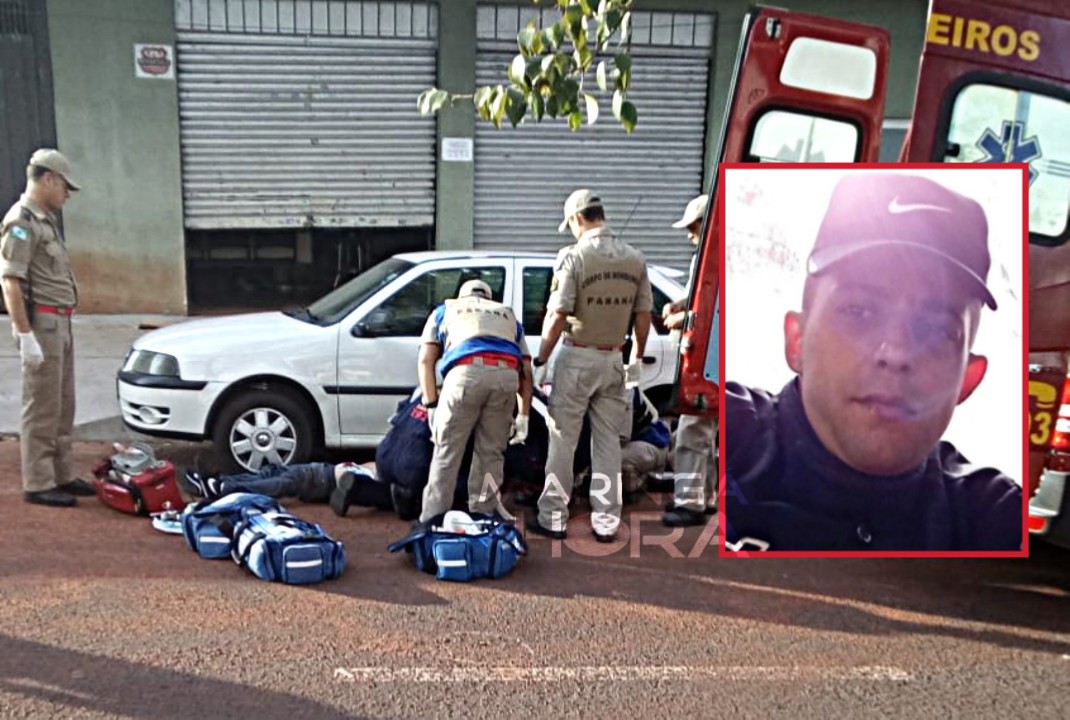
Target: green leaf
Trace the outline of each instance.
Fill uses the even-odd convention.
[[[429,112],[435,113],[443,107],[446,103],[450,101],[450,94],[444,90],[437,90],[437,89],[431,93],[429,100]]]
[[[550,115],[550,117],[554,118],[558,117],[560,111],[558,97],[557,95],[550,93],[545,100],[545,108],[546,114]]]
[[[622,19],[620,29],[620,36],[619,45],[622,46],[629,45],[631,40],[632,14],[631,12],[626,12]]]
[[[620,110],[620,120],[626,132],[631,133],[634,129],[638,120],[637,111],[634,105],[628,101],[622,103]]]
[[[542,58],[540,65],[543,72],[548,72],[552,66],[553,68],[557,57],[556,53],[552,55],[547,55]]]
[[[560,108],[562,112],[572,112],[578,110],[578,103],[579,83],[575,80],[571,78],[565,78],[556,89]]]
[[[589,3],[589,0],[579,0],[579,5],[581,9],[585,15],[592,15],[592,10]]]
[[[517,40],[518,47],[524,56],[530,56],[539,52],[533,47],[538,34],[536,29],[530,25],[523,29],[518,33]]]
[[[624,102],[624,93],[618,89],[614,91],[612,103],[612,111],[614,116],[617,120],[621,120],[621,108]]]
[[[523,54],[517,54],[514,58],[508,69],[507,76],[514,84],[525,89],[529,88],[529,83],[526,74],[528,64],[527,60]]]
[[[491,119],[496,127],[500,128],[505,115],[508,97],[503,88],[499,85],[495,90],[495,97],[490,108]]]
[[[545,113],[545,101],[541,94],[537,93],[533,93],[530,98],[531,102],[530,103],[533,115],[536,121],[536,122],[541,121]]]
[[[527,111],[527,103],[525,94],[511,87],[507,92],[507,101],[506,114],[513,127],[516,127],[523,119]]]
[[[631,70],[620,72],[620,73],[616,80],[616,87],[623,91],[627,91],[630,85]]]
[[[602,92],[607,92],[606,66],[605,61],[601,61],[598,65],[596,71],[596,81],[599,88]]]
[[[594,57],[587,46],[581,46],[576,49],[573,55],[573,58],[581,71],[586,71]]]
[[[554,56],[554,65],[558,72],[563,77],[567,77],[573,70],[571,54],[561,53],[556,53]]]
[[[584,93],[583,96],[585,102],[588,125],[594,125],[598,118],[599,114],[599,106],[597,98],[593,94]]]
[[[619,53],[614,56],[614,65],[622,72],[626,72],[630,70],[632,65],[632,61],[630,55],[623,53]]]
[[[569,114],[568,119],[570,130],[575,131],[579,129],[582,125],[582,116],[579,110],[575,110]]]
[[[430,112],[429,107],[429,102],[430,96],[435,90],[435,88],[429,88],[418,95],[417,106],[418,110],[421,116],[426,115]]]
[[[607,12],[605,16],[605,22],[610,32],[611,33],[619,27],[623,16],[619,10],[614,9]]]
[[[558,27],[556,25],[549,28],[543,29],[540,34],[543,46],[546,49],[556,50],[560,43],[555,32]]]

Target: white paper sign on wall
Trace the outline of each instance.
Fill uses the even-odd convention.
[[[445,137],[442,141],[442,160],[449,162],[473,162],[473,138]]]

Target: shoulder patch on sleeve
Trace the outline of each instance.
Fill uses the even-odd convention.
[[[21,240],[29,240],[29,234],[27,230],[23,227],[19,225],[14,225],[10,230],[10,234],[15,238]]]

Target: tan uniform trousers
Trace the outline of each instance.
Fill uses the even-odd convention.
[[[716,485],[717,480],[716,443],[716,419],[712,417],[702,417],[691,415],[681,415],[677,427],[674,454],[674,506],[702,512],[708,507],[716,507],[717,502]]]
[[[74,352],[71,316],[34,312],[31,324],[45,360],[35,369],[23,364],[22,371],[23,382],[20,431],[20,442],[23,485],[25,492],[40,492],[49,490],[71,481],[71,447],[75,405],[74,372]]]
[[[554,363],[548,410],[549,443],[546,484],[538,502],[538,523],[547,529],[564,531],[568,520],[568,505],[573,489],[573,463],[584,416],[588,414],[590,422],[592,470],[590,496],[592,529],[602,535],[614,534],[619,526],[622,502],[620,428],[627,409],[622,354],[618,351],[607,351],[563,345]]]
[[[455,485],[469,438],[475,433],[474,449],[468,482],[470,511],[488,513],[497,511],[510,520],[500,501],[500,489],[504,473],[504,453],[509,439],[519,383],[518,370],[506,367],[469,364],[452,367],[444,378],[432,430],[434,447],[428,483],[424,491],[420,522],[427,522],[431,517],[448,511],[452,505]]]
[[[644,481],[649,474],[663,470],[667,464],[669,448],[659,448],[652,444],[647,442],[635,440],[627,443],[621,449],[621,462],[624,492],[635,493],[642,487]]]

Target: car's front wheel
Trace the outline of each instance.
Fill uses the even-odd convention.
[[[241,392],[228,400],[218,416],[213,428],[212,436],[224,473],[256,471],[266,464],[290,465],[308,461],[313,447],[314,423],[306,403],[292,392],[281,389],[262,390],[258,389]]]

